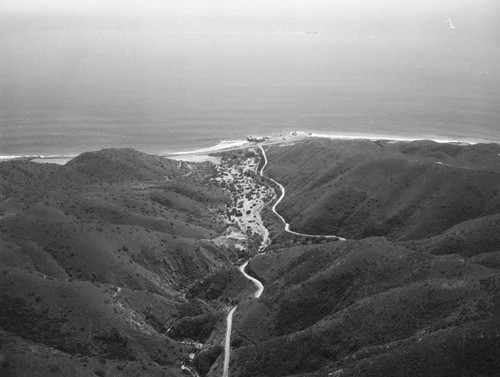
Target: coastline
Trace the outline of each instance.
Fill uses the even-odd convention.
[[[425,140],[446,144],[469,145],[488,143],[500,144],[500,141],[480,140],[460,140],[436,138],[428,138],[424,137],[418,138],[386,135],[368,134],[334,134],[302,131],[292,131],[285,134],[274,134],[270,136],[261,136],[265,139],[260,142],[245,139],[229,140],[222,140],[218,143],[210,147],[203,147],[198,149],[173,152],[151,153],[155,155],[176,160],[191,162],[201,162],[208,161],[218,164],[218,159],[211,154],[228,151],[243,149],[260,145],[264,146],[271,145],[292,143],[317,138],[325,138],[335,140],[367,140],[371,141],[384,140],[395,143],[400,142],[411,142]],[[44,155],[40,154],[36,155],[31,154],[29,155],[0,155],[0,162],[4,161],[25,159],[38,163],[53,163],[63,165],[79,154]]]
[[[78,153],[73,155],[50,155],[46,156],[42,155],[0,155],[0,163],[5,161],[20,160],[27,160],[38,163],[52,163],[61,165],[65,164],[72,159],[78,156]]]
[[[189,151],[185,151],[161,154],[160,156],[177,160],[190,161],[207,161],[214,157],[209,154],[228,151],[243,149],[251,147],[272,145],[293,143],[318,138],[325,138],[335,140],[367,140],[371,141],[384,140],[395,143],[400,142],[411,142],[425,140],[446,144],[471,145],[482,143],[495,143],[493,142],[470,140],[436,139],[422,138],[411,138],[383,135],[337,134],[318,133],[301,131],[293,131],[283,135],[263,136],[264,140],[260,142],[244,140],[223,140],[214,146],[207,148],[202,148]]]

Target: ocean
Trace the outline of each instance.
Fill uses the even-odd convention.
[[[500,142],[500,38],[496,16],[482,12],[453,15],[453,27],[445,12],[410,19],[372,17],[359,19],[327,17],[302,25],[285,20],[278,24],[249,24],[242,26],[233,22],[210,22],[206,24],[181,25],[173,20],[149,22],[118,22],[114,20],[14,18],[3,15],[0,30],[0,154],[2,158],[31,155],[64,156],[109,147],[132,147],[148,153],[163,154],[210,147],[224,140],[239,140],[248,135],[273,135],[298,131],[363,137],[404,138],[483,142]]]

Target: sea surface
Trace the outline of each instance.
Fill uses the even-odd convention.
[[[445,12],[418,15],[410,19],[378,17],[360,18],[338,17],[302,24],[284,20],[280,23],[252,23],[242,26],[232,21],[182,26],[174,20],[149,22],[119,22],[101,19],[52,19],[0,17],[0,156],[49,155],[71,155],[107,147],[132,147],[146,152],[160,154],[210,147],[224,140],[239,140],[248,135],[274,135],[296,131],[367,137],[389,137],[481,142],[500,142],[500,38],[498,16],[483,12],[449,14]]]

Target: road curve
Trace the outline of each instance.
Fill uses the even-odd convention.
[[[225,352],[224,357],[223,372],[222,377],[229,377],[230,348],[230,344],[232,328],[232,322],[233,316],[238,306],[234,306],[229,312],[227,318],[227,322],[225,338],[225,343],[224,350]],[[247,261],[239,267],[239,271],[249,280],[256,286],[257,290],[253,294],[253,298],[259,298],[262,294],[264,290],[263,284],[258,280],[252,277],[245,272],[245,269],[250,261]]]
[[[284,186],[272,178],[265,176],[263,172],[268,163],[267,157],[264,148],[261,146],[258,147],[261,149],[264,160],[264,163],[259,173],[263,177],[267,178],[280,187],[281,194],[277,201],[276,201],[272,207],[272,211],[281,219],[285,226],[285,231],[291,234],[307,237],[320,238],[333,238],[337,239],[341,241],[346,241],[345,238],[340,237],[335,235],[316,235],[308,234],[297,232],[290,230],[290,224],[286,222],[286,220],[278,213],[276,209],[279,204],[283,199],[285,195],[285,190]]]
[[[268,163],[267,157],[264,149],[260,146],[258,147],[262,150],[262,155],[264,159],[264,163],[259,172],[260,175],[270,180],[280,187],[281,192],[280,196],[272,207],[272,211],[281,219],[285,226],[285,231],[292,234],[309,237],[315,237],[334,238],[345,242],[344,238],[333,235],[313,235],[301,233],[290,230],[290,226],[280,214],[276,210],[276,208],[283,199],[285,195],[285,188],[275,180],[264,175],[264,170]],[[224,357],[223,372],[222,377],[229,377],[230,346],[232,327],[232,322],[234,314],[238,306],[233,306],[229,312],[227,318],[226,335],[225,333]],[[256,286],[256,290],[253,295],[253,298],[259,298],[262,294],[264,290],[264,286],[260,281],[252,277],[245,272],[245,269],[250,261],[247,261],[238,268],[241,273]],[[265,249],[265,239],[261,248]]]
[[[258,280],[254,278],[249,275],[244,271],[247,266],[249,262],[250,261],[247,261],[239,267],[240,272],[248,279],[253,282],[257,289],[254,293],[253,296],[255,298],[259,298],[263,292],[264,291],[264,287],[262,283]]]

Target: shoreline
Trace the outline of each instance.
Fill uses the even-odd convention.
[[[234,150],[244,149],[261,145],[263,146],[297,142],[317,138],[324,138],[334,140],[365,140],[372,141],[383,140],[395,143],[400,142],[431,141],[442,144],[470,145],[481,144],[500,144],[500,141],[478,140],[459,140],[435,138],[417,138],[397,136],[369,134],[341,134],[337,133],[333,134],[301,131],[294,131],[284,134],[267,136],[263,136],[264,140],[259,142],[245,139],[229,140],[222,140],[218,143],[210,147],[205,147],[197,149],[173,152],[151,153],[156,156],[191,162],[198,162],[209,161],[217,164],[217,158],[211,154]],[[54,163],[63,165],[80,154],[65,154],[57,155],[29,154],[27,155],[0,155],[0,162],[15,160],[29,160],[38,163]]]
[[[465,140],[440,139],[412,138],[398,137],[383,135],[368,135],[346,134],[324,134],[311,132],[297,131],[292,131],[285,135],[263,136],[264,141],[232,140],[223,140],[217,144],[211,147],[197,149],[193,150],[160,154],[160,156],[177,160],[190,161],[207,161],[212,158],[211,154],[253,147],[291,143],[314,139],[349,140],[365,140],[372,141],[383,140],[394,143],[401,142],[408,143],[416,141],[431,141],[442,144],[470,145],[491,143],[500,144],[500,142],[493,142]]]

